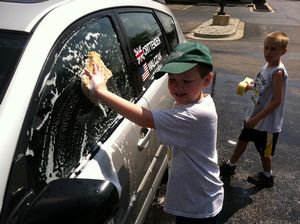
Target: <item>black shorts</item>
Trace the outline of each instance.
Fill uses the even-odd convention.
[[[244,127],[239,137],[239,140],[242,141],[246,142],[250,142],[250,141],[254,143],[257,150],[260,154],[262,156],[269,158],[273,156],[275,151],[275,148],[277,141],[279,133],[269,133],[264,131],[260,131],[255,129],[251,129]]]

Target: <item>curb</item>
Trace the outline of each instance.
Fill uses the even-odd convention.
[[[186,38],[187,37],[191,39],[195,39],[226,40],[234,40],[239,39],[243,37],[244,31],[245,23],[236,18],[231,17],[229,21],[229,25],[222,26],[220,25],[212,25],[212,19],[209,20],[203,23],[195,29],[190,33],[186,34]]]
[[[214,40],[235,40],[240,39],[243,37],[244,33],[245,23],[241,21],[237,18],[231,17],[228,25],[212,25],[213,19],[211,19],[203,23],[185,36],[188,38],[191,39]],[[258,12],[274,12],[274,11],[271,6],[267,3],[265,3],[262,7],[258,7],[254,4],[248,5],[253,8],[252,9],[253,11]]]
[[[252,4],[253,10],[254,11],[256,11],[261,12],[259,11],[264,12],[274,12],[273,8],[267,3],[266,3],[262,6],[264,7],[258,7],[254,4]]]
[[[209,20],[209,21],[202,23],[199,27],[194,30],[194,33],[195,37],[212,38],[222,38],[232,36],[236,33],[237,28],[240,22],[240,20],[236,18],[230,18],[229,23],[229,25],[222,25],[224,26],[218,25],[212,25],[212,19]]]

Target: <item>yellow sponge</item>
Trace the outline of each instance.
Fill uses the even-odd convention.
[[[104,77],[105,81],[107,81],[111,76],[112,78],[112,73],[105,65],[101,58],[101,55],[98,53],[94,51],[92,51],[88,53],[87,58],[86,68],[90,71],[93,71],[93,64],[99,65],[101,70],[102,70]]]
[[[246,77],[245,79],[238,84],[236,92],[237,94],[242,96],[246,91],[247,86],[250,85],[251,82],[253,82],[253,79]]]

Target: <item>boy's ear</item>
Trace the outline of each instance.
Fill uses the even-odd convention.
[[[214,77],[214,73],[213,72],[209,72],[209,74],[204,77],[205,85],[208,86],[213,78]]]
[[[287,52],[287,48],[284,48],[282,54],[283,55],[285,55]]]

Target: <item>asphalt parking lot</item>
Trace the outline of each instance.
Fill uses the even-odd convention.
[[[262,51],[263,38],[268,33],[275,30],[280,30],[287,33],[290,38],[287,55],[282,58],[289,72],[289,79],[285,118],[282,132],[279,137],[273,163],[273,170],[275,177],[275,184],[273,188],[257,188],[246,181],[248,176],[261,170],[260,160],[254,146],[250,144],[247,150],[240,160],[237,169],[237,174],[229,181],[224,181],[225,197],[224,205],[220,217],[219,223],[262,223],[279,224],[300,223],[300,182],[299,178],[300,172],[300,130],[299,126],[300,112],[300,76],[299,71],[300,49],[300,13],[300,1],[274,0],[269,2],[274,10],[273,12],[253,12],[247,2],[229,3],[225,6],[225,12],[244,21],[245,25],[243,37],[237,40],[219,40],[215,39],[205,40],[195,39],[205,44],[211,49],[214,59],[214,69],[216,73],[215,87],[207,90],[209,92],[213,90],[213,95],[219,116],[218,135],[218,150],[220,163],[228,159],[234,149],[234,143],[239,135],[248,96],[238,96],[235,92],[237,83],[247,77],[254,77],[264,62]],[[186,35],[211,17],[218,9],[218,4],[202,2],[198,4],[188,5],[173,4],[169,6],[175,15]],[[162,212],[164,197],[165,185],[163,185],[153,204],[145,224],[170,224],[175,223],[172,216],[167,215]]]

